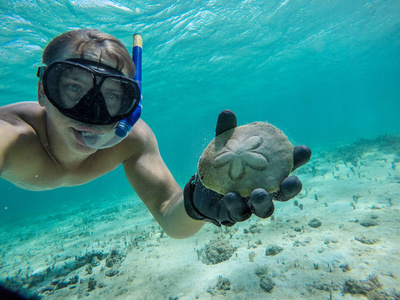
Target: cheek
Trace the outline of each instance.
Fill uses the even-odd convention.
[[[58,109],[53,106],[52,106],[49,102],[47,106],[46,104],[46,108],[47,116],[49,120],[55,127],[60,128],[64,127],[69,124],[71,123],[71,119],[65,116],[61,113],[58,110]]]

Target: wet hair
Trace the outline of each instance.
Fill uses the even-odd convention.
[[[129,77],[133,77],[135,70],[135,66],[125,46],[118,39],[111,35],[107,34],[95,29],[81,29],[77,30],[69,31],[58,36],[51,40],[44,50],[42,57],[42,62],[48,65],[53,62],[64,58],[62,53],[70,53],[78,55],[80,59],[85,59],[85,54],[98,55],[98,62],[102,63],[102,58],[106,57],[112,60],[116,63],[116,68],[121,71],[126,71]]]

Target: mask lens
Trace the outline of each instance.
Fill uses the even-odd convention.
[[[47,87],[47,96],[55,105],[64,109],[70,109],[77,105],[82,99],[93,87],[93,81],[92,74],[88,71],[84,69],[66,64],[58,63],[48,69],[45,84]]]
[[[136,98],[135,91],[135,87],[133,82],[123,80],[123,79],[111,77],[107,77],[104,81],[101,86],[101,92],[105,102],[108,112],[112,116],[123,115],[131,111],[136,102],[131,100]]]

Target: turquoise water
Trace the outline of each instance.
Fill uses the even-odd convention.
[[[370,138],[400,132],[400,1],[163,1],[161,5],[155,1],[9,1],[0,3],[1,36],[0,41],[0,105],[37,99],[36,67],[40,64],[42,50],[53,37],[67,30],[79,28],[96,28],[116,36],[130,49],[132,33],[140,32],[144,39],[143,76],[144,111],[142,116],[155,132],[164,159],[179,183],[183,185],[195,171],[198,158],[204,148],[212,138],[217,115],[223,109],[229,108],[236,111],[239,125],[263,119],[282,129],[294,144],[305,144],[315,149],[351,143],[360,138]],[[28,209],[56,209],[60,203],[93,196],[94,190],[101,194],[114,192],[113,186],[122,186],[125,192],[130,192],[122,171],[118,171],[85,187],[42,193],[20,191],[4,181],[0,181],[2,207],[8,207],[4,217],[26,212],[20,204],[25,201]]]
[[[143,36],[143,82],[144,110],[142,116],[156,134],[162,156],[181,187],[196,170],[197,161],[204,148],[212,138],[218,113],[225,108],[236,112],[239,125],[255,121],[268,121],[283,130],[294,144],[306,144],[316,151],[351,143],[361,138],[375,138],[381,135],[400,134],[400,0],[376,1],[359,0],[293,1],[230,0],[218,1],[145,1],[79,0],[39,1],[16,0],[0,2],[0,105],[37,100],[37,86],[36,69],[40,64],[42,50],[53,37],[68,30],[80,28],[95,28],[114,35],[130,49],[132,34],[138,32]],[[0,214],[2,221],[24,218],[28,215],[61,211],[66,206],[74,206],[84,199],[93,199],[94,203],[101,197],[117,194],[128,195],[132,193],[121,168],[87,185],[47,192],[35,192],[23,191],[4,181],[0,181]]]

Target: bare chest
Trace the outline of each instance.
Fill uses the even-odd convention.
[[[67,187],[81,185],[91,181],[115,169],[120,163],[117,159],[108,157],[105,155],[100,155],[89,158],[77,164],[64,166],[56,161],[54,157],[50,156],[43,150],[31,151],[24,156],[13,162],[2,175],[3,178],[11,182],[15,185],[24,189],[40,191],[53,189],[61,187]]]

